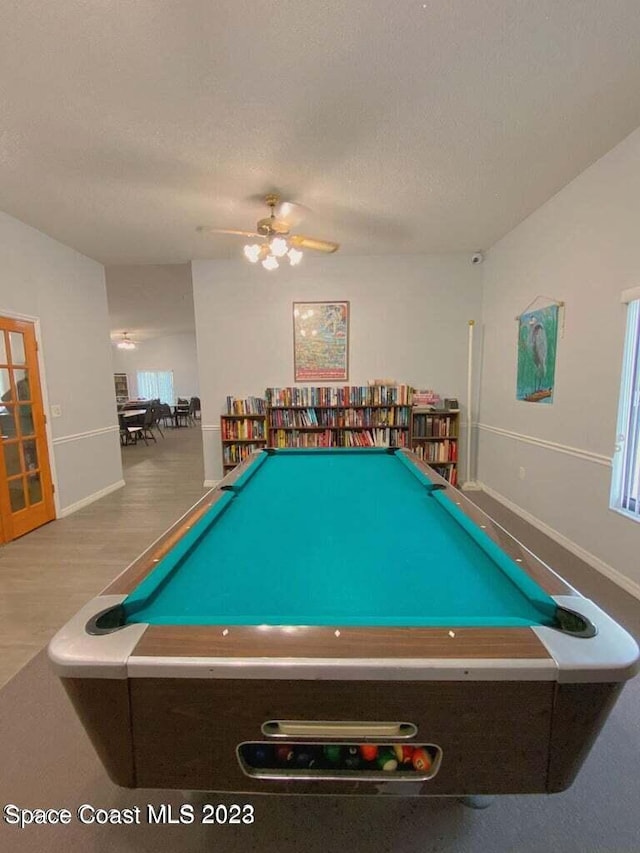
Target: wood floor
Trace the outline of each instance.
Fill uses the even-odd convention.
[[[188,428],[163,429],[165,438],[122,448],[123,472],[126,486],[67,517],[53,522],[0,548],[0,686],[16,673],[86,601],[102,589],[204,493],[202,434],[199,424]]]

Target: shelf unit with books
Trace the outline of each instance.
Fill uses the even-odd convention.
[[[408,385],[268,388],[266,392],[267,410],[267,444],[274,447],[353,447],[379,446],[410,447],[411,389]]]
[[[222,448],[223,474],[226,474],[243,461],[253,452],[266,447],[266,408],[264,399],[252,397],[245,399],[237,399],[233,397],[227,397],[227,412],[221,416],[220,424]]]
[[[444,410],[413,407],[411,414],[411,448],[416,454],[420,458],[453,485],[457,485],[458,476],[457,472],[459,429],[459,410]]]
[[[117,404],[123,404],[129,401],[128,375],[124,373],[114,373],[114,385]]]

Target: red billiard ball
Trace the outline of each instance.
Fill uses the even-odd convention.
[[[428,771],[432,764],[432,760],[431,756],[427,750],[423,748],[416,748],[412,757],[412,764],[415,770],[422,772]]]
[[[289,764],[293,762],[294,758],[294,754],[293,747],[287,744],[283,744],[276,747],[276,758],[280,764]]]
[[[394,751],[399,764],[409,764],[411,763],[414,751],[414,747],[407,744],[394,744]]]
[[[363,759],[367,761],[375,761],[378,754],[378,747],[374,744],[362,744],[360,747],[360,753]]]

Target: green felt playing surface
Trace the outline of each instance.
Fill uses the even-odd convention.
[[[128,621],[162,624],[438,626],[501,626],[553,624],[554,602],[441,491],[431,491],[427,479],[400,455],[379,450],[277,451],[274,455],[262,454],[230,491],[191,529],[124,603]]]

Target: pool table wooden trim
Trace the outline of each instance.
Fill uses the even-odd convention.
[[[130,685],[127,679],[77,678],[62,677],[61,683],[78,714],[91,741],[110,778],[122,787],[135,787],[134,758],[131,737],[131,728]]]
[[[504,659],[523,660],[550,659],[549,651],[530,628],[450,628],[304,627],[270,627],[266,630],[255,626],[179,626],[149,625],[131,653],[136,657],[159,657],[163,656],[220,658],[319,659],[414,659],[422,661],[426,659]]]
[[[111,778],[119,786],[187,790],[209,790],[251,793],[385,795],[429,796],[434,795],[552,793],[564,790],[572,783],[619,694],[623,684],[561,685],[545,682],[404,682],[390,690],[387,681],[301,683],[295,680],[281,681],[276,687],[268,680],[248,682],[240,679],[182,681],[170,678],[114,680],[63,678],[63,684]],[[354,779],[262,779],[245,775],[236,758],[236,747],[242,742],[265,741],[262,724],[272,718],[351,720],[365,719],[374,707],[379,720],[407,719],[417,727],[415,741],[436,743],[442,750],[441,770],[429,781],[403,782],[392,774],[373,782]],[[370,742],[390,742],[396,738],[368,738]],[[332,738],[315,739],[330,743]]]
[[[109,679],[156,678],[161,674],[178,679],[242,679],[283,680],[289,678],[350,681],[384,679],[391,681],[476,681],[541,680],[565,683],[588,683],[621,682],[633,677],[638,672],[639,649],[633,638],[593,602],[581,596],[556,596],[559,607],[571,606],[597,628],[595,636],[577,637],[555,628],[540,626],[521,628],[415,628],[260,626],[167,626],[136,623],[95,631],[97,614],[118,611],[126,596],[105,594],[89,602],[54,636],[49,645],[49,657],[59,676]]]

